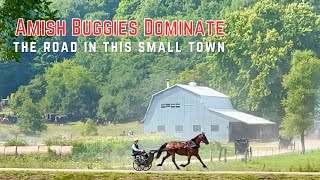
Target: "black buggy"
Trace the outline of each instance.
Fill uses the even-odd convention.
[[[279,137],[278,139],[279,143],[279,149],[284,148],[288,149],[289,145],[291,149],[295,149],[295,141],[293,141],[293,137],[288,137],[288,138],[280,136]]]
[[[135,155],[131,155],[134,156],[133,167],[136,171],[142,171],[142,170],[146,171],[150,170],[151,166],[152,168],[152,163],[154,159],[154,154],[158,151],[156,150],[150,150],[147,154],[147,156],[144,155],[146,154]]]
[[[249,140],[245,138],[239,138],[241,139],[236,139],[234,143],[235,145],[235,155],[244,155],[245,159],[245,162],[247,162],[248,157],[250,154],[250,160],[252,156],[252,150],[251,145],[249,148]]]

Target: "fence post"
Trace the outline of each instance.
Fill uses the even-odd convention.
[[[273,155],[273,146],[272,148],[272,157]]]
[[[212,162],[212,148],[210,148],[210,162]]]
[[[224,161],[227,162],[227,149],[225,147],[224,152]]]
[[[257,153],[258,151],[257,155],[257,159],[259,159],[259,147],[257,147]]]
[[[222,149],[223,148],[219,147],[219,163],[221,161]]]
[[[268,148],[266,148],[266,151],[265,156],[267,156],[267,152]]]

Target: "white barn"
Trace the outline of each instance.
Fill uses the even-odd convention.
[[[225,95],[213,89],[203,86],[198,86],[192,82],[187,85],[177,84],[167,88],[153,95],[143,121],[144,123],[144,133],[163,133],[167,135],[175,136],[182,139],[189,139],[194,137],[201,132],[205,132],[209,140],[232,141],[237,138],[243,138],[267,140],[277,138],[278,132],[276,123],[270,121],[262,118],[241,112],[234,109],[228,96]]]

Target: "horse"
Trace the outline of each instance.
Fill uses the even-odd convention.
[[[286,137],[288,138],[280,136],[279,135],[278,141],[279,139],[279,149],[282,148],[288,148],[288,146],[292,146],[294,145],[293,141],[292,143],[293,137]]]
[[[157,159],[160,157],[162,152],[165,151],[167,152],[167,155],[163,157],[162,162],[156,166],[162,166],[163,162],[169,157],[172,156],[172,161],[178,170],[181,169],[177,165],[175,161],[175,154],[187,156],[188,157],[188,161],[186,164],[182,164],[179,166],[184,167],[185,167],[190,164],[190,160],[192,156],[196,156],[203,166],[203,168],[207,168],[207,167],[203,162],[198,154],[201,142],[204,142],[205,144],[209,144],[204,132],[201,133],[194,138],[188,141],[173,141],[164,143],[158,150],[156,158]]]

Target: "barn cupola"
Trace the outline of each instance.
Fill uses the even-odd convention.
[[[196,87],[197,83],[193,82],[189,82],[188,85],[195,87]]]

